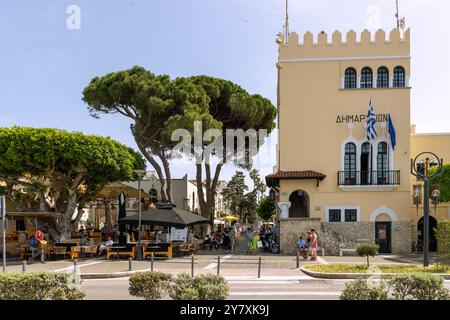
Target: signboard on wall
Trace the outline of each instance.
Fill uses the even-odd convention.
[[[181,241],[185,242],[186,241],[187,237],[188,228],[179,229],[174,227],[171,227],[170,234],[171,241]]]

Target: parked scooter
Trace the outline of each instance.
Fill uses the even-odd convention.
[[[278,254],[280,252],[280,248],[279,245],[276,240],[276,235],[273,233],[266,233],[268,234],[261,235],[260,238],[263,245],[264,252],[270,252],[274,254]]]

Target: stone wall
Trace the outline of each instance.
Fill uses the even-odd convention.
[[[372,222],[323,222],[321,225],[321,235],[318,236],[321,240],[321,245],[324,247],[326,255],[339,255],[339,249],[344,248],[356,248],[357,245],[361,243],[375,243],[375,224]]]
[[[309,219],[291,219],[279,221],[280,242],[281,252],[284,254],[296,254],[296,241],[301,234],[306,240],[306,232],[311,229],[315,229],[319,238],[319,242],[324,249],[326,255],[339,255],[339,248],[354,248],[361,243],[375,243],[375,222],[321,222],[319,218],[315,219]],[[397,254],[405,254],[411,252],[411,223],[408,221],[397,221],[392,223],[392,253]]]
[[[412,238],[411,229],[411,223],[408,221],[393,221],[392,224],[392,253],[399,254],[407,254],[411,253],[411,236]]]
[[[284,254],[297,254],[296,244],[299,236],[303,236],[306,241],[306,232],[311,229],[315,229],[320,238],[319,232],[321,223],[320,222],[320,218],[296,218],[292,218],[287,220],[279,220],[279,234],[281,253]]]

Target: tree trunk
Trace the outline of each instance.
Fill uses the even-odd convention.
[[[171,183],[171,175],[169,163],[166,157],[165,157],[164,154],[160,155],[159,156],[159,157],[163,165],[164,170],[166,178],[166,193],[167,199],[169,203],[173,204],[172,192]]]
[[[202,163],[200,162],[201,163],[196,163],[196,173],[197,191],[200,208],[200,212],[202,216],[207,217],[208,217],[208,213],[204,196],[203,188],[202,175]]]
[[[168,198],[166,190],[166,180],[162,172],[161,167],[157,162],[144,147],[135,139],[137,144],[140,151],[144,156],[150,163],[155,170],[159,179],[161,187],[160,191],[161,193],[161,201],[163,202],[167,202]]]

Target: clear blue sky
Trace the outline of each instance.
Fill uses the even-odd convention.
[[[81,98],[81,92],[94,76],[139,65],[157,73],[168,73],[171,77],[205,74],[235,81],[252,93],[259,93],[276,102],[276,71],[277,49],[275,39],[284,22],[284,0],[69,0],[17,0],[0,2],[0,35],[1,39],[0,70],[0,126],[18,125],[40,127],[55,127],[72,131],[109,136],[135,148],[129,129],[129,121],[119,116],[104,116],[99,120],[91,119]],[[418,132],[435,132],[450,131],[450,113],[448,93],[449,58],[450,2],[443,0],[400,0],[401,16],[406,16],[407,26],[412,28],[412,122],[417,124]],[[345,32],[351,28],[358,32],[367,27],[381,27],[390,31],[394,25],[395,0],[290,0],[290,16],[291,30],[301,34],[308,30],[314,33],[324,30],[330,33],[336,29]],[[69,30],[66,26],[68,5],[78,5],[81,10],[81,30]],[[173,175],[178,178],[187,172],[194,177],[193,165],[183,162],[173,168]],[[275,160],[274,156],[271,161],[261,166],[262,174],[270,172]],[[227,166],[221,178],[228,179],[235,169]]]

